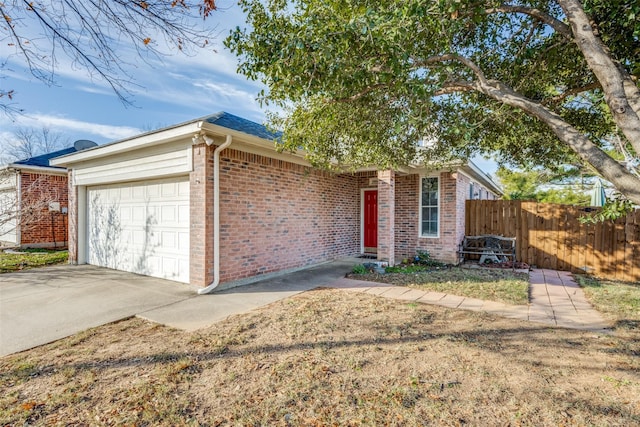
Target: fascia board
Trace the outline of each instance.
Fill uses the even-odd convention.
[[[118,154],[171,142],[191,135],[195,135],[199,132],[203,122],[199,121],[185,124],[180,126],[142,135],[126,140],[120,141],[59,157],[52,159],[50,163],[57,166],[66,166],[85,161],[107,156]]]
[[[52,167],[47,167],[31,165],[17,164],[10,164],[6,167],[8,168],[21,171],[25,171],[39,173],[54,175],[66,176],[68,171],[64,169]]]
[[[462,166],[461,169],[465,174],[478,182],[495,193],[500,196],[504,194],[503,189],[491,179],[491,177],[484,172],[479,169],[473,162],[469,161],[466,165]]]
[[[233,149],[236,142],[240,142],[239,150],[249,147],[255,147],[260,151],[255,153],[271,157],[288,160],[288,161],[306,166],[312,166],[306,159],[305,151],[301,150],[297,150],[293,153],[288,151],[283,152],[279,152],[276,147],[276,141],[262,138],[244,132],[205,122],[201,125],[201,130],[218,137],[223,138],[230,134],[235,142],[228,148]],[[217,145],[222,144],[224,139],[215,142]],[[254,152],[252,149],[246,151]]]

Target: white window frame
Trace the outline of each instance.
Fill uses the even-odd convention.
[[[419,195],[419,238],[430,238],[435,239],[440,237],[441,225],[442,222],[441,217],[442,212],[441,205],[442,193],[441,184],[441,180],[439,175],[426,175],[420,176]],[[422,227],[422,217],[423,205],[422,201],[423,187],[423,179],[427,178],[433,178],[437,179],[438,196],[437,205],[438,212],[437,227],[437,233],[432,235],[430,234],[423,234]]]

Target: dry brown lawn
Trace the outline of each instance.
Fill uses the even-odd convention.
[[[620,329],[610,336],[555,328],[477,313],[385,299],[365,294],[319,289],[284,300],[248,314],[236,316],[197,333],[186,333],[135,318],[111,324],[32,350],[0,359],[0,425],[262,425],[266,426],[385,425],[529,425],[533,426],[640,425],[640,345],[638,329]]]

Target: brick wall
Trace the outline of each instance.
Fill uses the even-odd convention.
[[[360,203],[357,180],[351,175],[336,175],[283,161],[230,149],[221,152],[220,191],[220,220],[221,282],[243,278],[285,269],[303,266],[359,253],[359,235],[358,208]]]
[[[421,179],[419,175],[408,175],[396,178],[396,215],[395,219],[396,231],[396,262],[413,257],[418,249],[428,251],[432,257],[444,262],[455,263],[458,244],[464,236],[464,207],[465,195],[468,191],[468,179],[461,174],[444,172],[440,174],[440,194],[439,237],[435,238],[420,237],[419,210],[419,194],[421,190]]]
[[[378,235],[377,250],[378,260],[385,261],[391,265],[395,265],[395,172],[391,170],[378,171]]]
[[[58,202],[61,208],[68,208],[68,181],[67,176],[63,176],[22,172],[21,177],[20,189],[21,193],[21,209],[20,238],[22,246],[51,246],[66,247],[67,241],[67,215],[60,212],[50,212],[49,207],[49,202]]]
[[[449,263],[455,263],[457,259],[456,253],[459,242],[458,236],[460,232],[458,225],[458,218],[462,217],[462,222],[464,227],[464,199],[462,199],[462,212],[459,211],[460,203],[459,195],[462,190],[458,185],[457,177],[462,174],[455,174],[448,172],[442,172],[440,175],[440,225],[438,238],[418,238],[417,247],[428,251],[432,257],[441,261]]]
[[[215,147],[210,147],[205,144],[193,146],[193,170],[190,175],[190,283],[202,287],[208,286],[213,280],[213,211],[214,195],[213,186],[214,182],[213,171],[213,154]]]
[[[396,200],[395,205],[396,209],[395,220],[396,233],[395,240],[396,262],[400,262],[405,258],[412,258],[416,253],[417,244],[419,232],[419,206],[420,176],[414,175],[396,176]]]

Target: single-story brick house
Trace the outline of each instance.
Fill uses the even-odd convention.
[[[0,169],[0,246],[25,247],[66,247],[67,241],[68,178],[66,167],[50,166],[50,159],[75,152],[75,147],[68,148],[8,164]]]
[[[464,201],[470,197],[495,199],[500,193],[499,187],[472,163],[461,163],[450,169],[435,172],[419,167],[408,167],[395,170],[364,170],[353,173],[336,174],[310,167],[303,153],[281,153],[276,150],[272,135],[261,125],[221,111],[217,114],[54,159],[53,164],[69,168],[69,242],[70,262],[94,264],[209,287],[267,273],[297,268],[343,257],[369,253],[391,264],[414,255],[417,249],[426,249],[437,259],[455,263],[457,246],[464,236]]]

